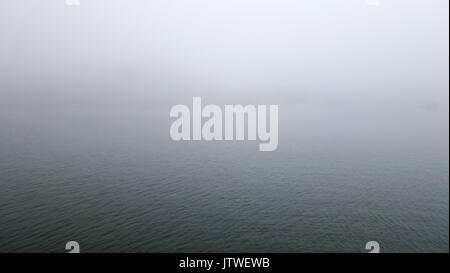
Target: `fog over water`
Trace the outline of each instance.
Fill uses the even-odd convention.
[[[449,2],[444,0],[380,0],[381,5],[367,5],[364,0],[275,1],[271,0],[109,1],[82,1],[79,7],[67,6],[63,0],[27,1],[8,0],[0,2],[0,252],[64,252],[65,241],[76,240],[85,252],[363,252],[366,241],[377,240],[385,252],[449,252]],[[201,96],[204,104],[279,104],[279,146],[275,152],[258,152],[259,141],[172,141],[169,135],[171,107],[176,104],[192,105],[192,96]]]

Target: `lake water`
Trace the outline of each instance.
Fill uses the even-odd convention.
[[[74,240],[80,243],[82,252],[364,252],[365,243],[372,240],[379,241],[382,252],[449,252],[449,185],[448,122],[443,112],[423,110],[412,116],[407,112],[390,113],[379,109],[357,109],[357,117],[351,110],[323,109],[298,105],[280,105],[279,146],[275,152],[259,152],[257,141],[173,142],[169,136],[169,104],[152,111],[10,111],[0,117],[0,252],[64,252],[65,242]]]

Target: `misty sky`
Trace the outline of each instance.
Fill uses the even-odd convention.
[[[448,122],[449,28],[448,0],[381,0],[379,6],[367,5],[365,0],[325,0],[311,1],[238,0],[140,1],[82,0],[79,7],[68,7],[63,0],[30,1],[22,0],[7,0],[0,3],[0,104],[3,110],[58,109],[107,109],[120,110],[163,106],[167,111],[173,103],[190,103],[192,96],[199,95],[212,103],[231,103],[304,104],[322,107],[371,107],[387,109],[416,109],[420,111],[441,111],[443,120]]]

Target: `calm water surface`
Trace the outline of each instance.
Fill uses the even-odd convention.
[[[434,121],[439,113],[427,111],[416,117],[398,114],[390,118],[388,113],[381,117],[375,111],[357,119],[346,113],[280,106],[280,144],[277,151],[265,153],[259,152],[257,142],[174,142],[169,139],[169,125],[168,108],[148,112],[100,113],[66,112],[10,113],[0,118],[0,252],[64,252],[65,242],[73,240],[80,242],[82,252],[363,252],[366,241],[377,240],[383,252],[449,252],[449,177],[448,128]],[[304,121],[312,118],[317,119],[314,123]]]

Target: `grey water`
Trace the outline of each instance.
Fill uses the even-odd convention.
[[[0,163],[0,252],[64,252],[65,242],[74,240],[80,243],[82,252],[364,252],[365,242],[373,240],[379,241],[382,252],[449,252],[449,178],[448,129],[436,127],[436,111],[423,111],[420,116],[390,115],[389,121],[381,112],[371,119],[370,110],[360,111],[357,119],[350,113],[316,111],[308,106],[280,106],[280,144],[275,152],[259,152],[256,141],[175,142],[170,139],[168,111],[116,113],[80,113],[16,114],[3,115],[0,137],[1,156]],[[317,123],[305,123],[313,116]],[[424,131],[416,132],[417,125]]]

